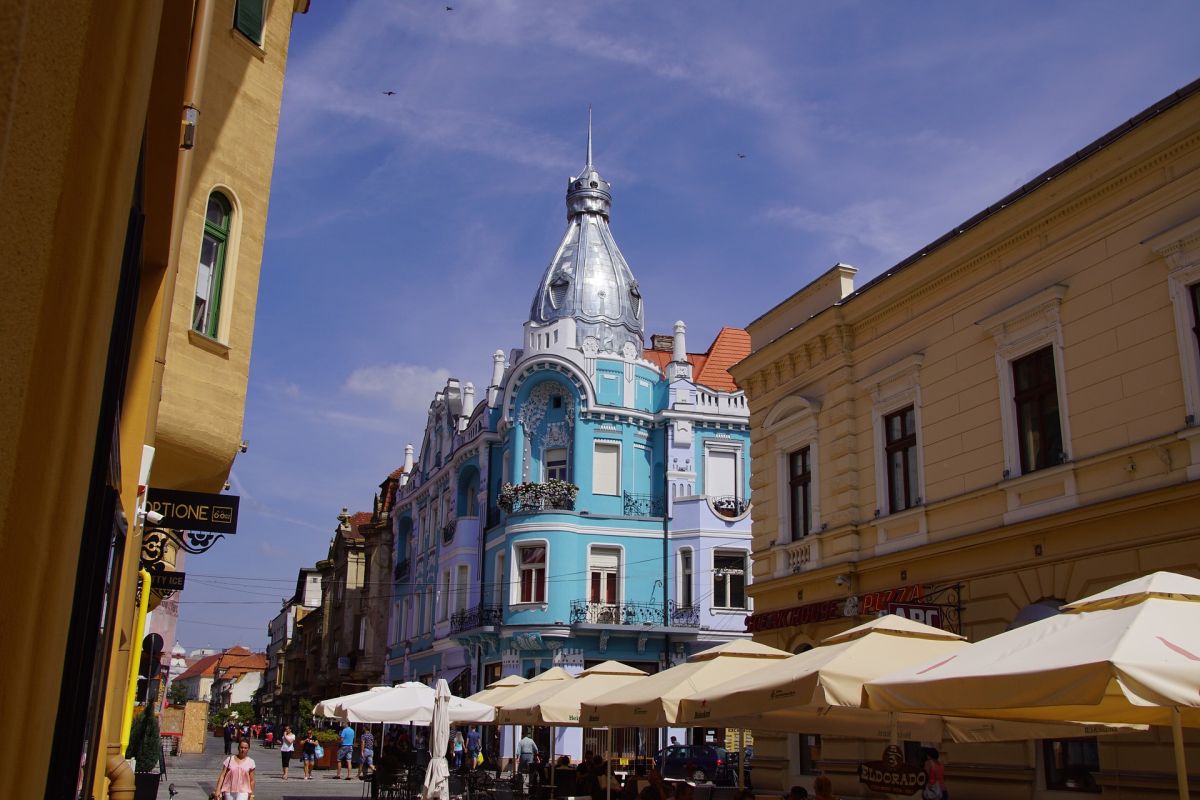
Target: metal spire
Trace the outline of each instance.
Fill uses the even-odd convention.
[[[592,150],[592,107],[589,102],[588,113],[588,127],[587,146],[586,167],[590,169],[593,165]]]

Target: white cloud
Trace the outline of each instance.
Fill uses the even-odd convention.
[[[418,365],[395,363],[358,368],[350,374],[342,389],[349,394],[365,397],[385,399],[397,411],[410,413],[425,409],[432,400],[434,393],[443,388],[452,374],[444,368],[432,369]]]

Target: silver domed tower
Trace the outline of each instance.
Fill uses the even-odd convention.
[[[567,344],[581,349],[589,355],[605,352],[619,353],[630,359],[641,354],[644,337],[644,308],[638,284],[614,239],[609,226],[611,202],[610,184],[602,178],[592,164],[591,113],[589,117],[586,164],[581,174],[570,179],[566,196],[568,226],[563,238],[543,277],[531,307],[530,327],[541,328],[565,319],[574,319],[575,341]]]

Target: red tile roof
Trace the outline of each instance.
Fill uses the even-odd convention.
[[[267,667],[267,658],[265,653],[254,653],[242,646],[235,646],[221,653],[203,657],[178,676],[175,680],[197,677],[213,677],[218,666],[225,671],[223,677],[236,678],[249,672],[265,671]]]
[[[719,391],[730,392],[739,390],[728,368],[749,355],[751,350],[751,340],[748,332],[740,328],[724,327],[719,332],[705,354],[688,353],[687,357],[693,368],[693,375],[695,382]],[[672,355],[670,351],[647,349],[643,353],[644,358],[665,370],[666,365],[671,361]]]

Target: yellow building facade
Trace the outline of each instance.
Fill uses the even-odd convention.
[[[1173,94],[857,290],[852,266],[838,265],[750,325],[753,353],[732,370],[752,407],[754,612],[748,623],[757,641],[798,652],[889,609],[981,639],[1053,612],[1065,603],[1157,569],[1200,575],[1200,86],[1199,81]],[[951,794],[973,798],[1065,798],[1096,790],[1111,798],[1167,797],[1175,790],[1169,732],[1074,741],[942,746]],[[868,795],[857,779],[857,762],[878,759],[883,743],[756,731],[755,786],[785,788],[820,770],[832,776],[838,794]],[[1188,734],[1188,754],[1194,775],[1200,760],[1197,736]]]
[[[24,768],[0,775],[0,797],[124,797],[133,784],[120,756],[129,721],[128,695],[141,628],[138,608],[142,529],[137,513],[145,487],[221,492],[239,445],[284,70],[294,13],[307,11],[307,0],[200,0],[178,3],[106,3],[83,0],[17,0],[0,5],[0,84],[10,88],[0,100],[0,233],[7,245],[0,276],[6,311],[0,320],[0,420],[0,558],[9,568],[0,596],[9,612],[5,626],[6,657],[0,665],[0,698],[34,747]]]

